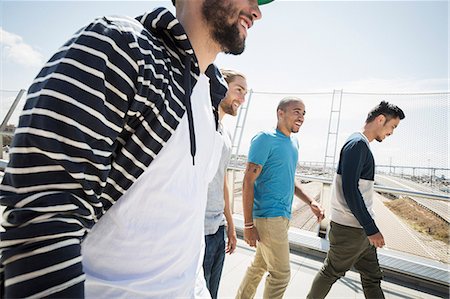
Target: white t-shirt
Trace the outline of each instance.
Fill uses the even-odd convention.
[[[203,254],[204,232],[204,219],[208,184],[212,179],[216,171],[223,142],[216,133],[209,92],[209,79],[202,73],[193,90],[191,98],[197,149],[194,166],[190,152],[190,138],[186,112],[174,133],[149,167],[107,213],[97,223],[82,244],[83,266],[86,274],[85,293],[87,298],[137,297],[154,298],[191,298],[198,297],[193,293],[196,283],[196,276],[200,273]]]

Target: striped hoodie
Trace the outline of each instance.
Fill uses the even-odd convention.
[[[191,154],[195,163],[195,135],[190,104],[190,94],[200,74],[197,58],[182,26],[167,9],[159,8],[135,19],[123,17],[100,17],[79,31],[46,63],[29,89],[25,106],[19,120],[10,153],[10,160],[0,187],[0,204],[6,206],[2,224],[5,230],[1,235],[1,262],[0,283],[1,297],[84,296],[84,275],[81,262],[80,243],[96,222],[129,188],[147,168],[172,135],[186,111],[190,130]],[[209,77],[213,111],[217,121],[217,105],[226,93],[226,84],[218,71],[212,64],[205,73]]]

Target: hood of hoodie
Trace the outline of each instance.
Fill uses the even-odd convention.
[[[183,77],[182,81],[183,83],[184,95],[181,100],[185,106],[189,127],[191,156],[195,165],[196,143],[193,114],[192,116],[191,97],[192,90],[199,78],[200,72],[198,61],[187,35],[182,25],[168,9],[164,8],[156,8],[156,9],[136,18],[140,23],[156,37],[160,39],[170,48],[177,50],[170,53],[173,57],[173,63],[178,64],[177,68],[183,70],[183,74],[178,74]],[[214,64],[210,64],[204,74],[210,78],[210,93],[213,110],[212,110],[216,123],[216,131],[218,127],[218,106],[221,100],[225,97],[227,90],[227,85],[220,72]]]

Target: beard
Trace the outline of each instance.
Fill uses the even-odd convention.
[[[220,45],[222,51],[227,54],[239,55],[245,50],[245,38],[241,38],[240,34],[238,21],[235,23],[229,24],[229,17],[239,14],[229,1],[219,0],[205,0],[202,7],[202,14],[206,23],[210,28],[211,35],[212,39]]]
[[[220,104],[220,106],[225,113],[226,114],[230,115],[235,116],[237,115],[237,111],[234,110],[232,106],[233,102],[228,102],[223,100]]]
[[[299,128],[295,127],[292,127],[291,129],[291,133],[298,133],[300,128],[298,127]]]

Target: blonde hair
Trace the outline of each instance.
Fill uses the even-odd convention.
[[[244,75],[241,73],[233,70],[221,69],[220,71],[225,80],[228,84],[234,81],[236,77],[241,77],[244,79],[246,79],[245,75]]]

